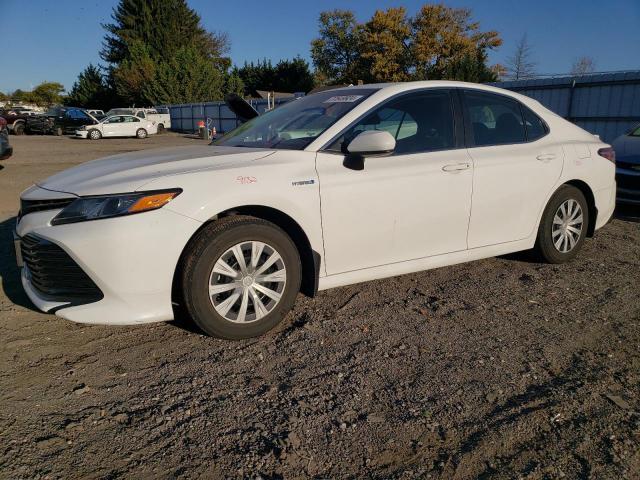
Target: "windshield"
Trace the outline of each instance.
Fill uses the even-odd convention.
[[[284,105],[251,120],[232,131],[212,144],[224,146],[302,150],[323,132],[377,89],[352,89],[348,88],[321,92],[289,102]]]

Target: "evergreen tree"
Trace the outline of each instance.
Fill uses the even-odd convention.
[[[109,76],[119,97],[124,103],[142,105],[161,103],[175,103],[222,99],[226,72],[231,61],[224,56],[230,47],[226,34],[208,32],[200,24],[200,16],[187,5],[185,0],[121,0],[112,15],[113,23],[102,25],[107,31],[101,56],[109,65]]]
[[[275,84],[272,90],[291,93],[300,92],[306,93],[314,88],[314,78],[307,61],[298,56],[290,60],[283,60],[279,61],[275,68]]]
[[[243,81],[247,91],[252,95],[257,95],[257,90],[262,90],[284,92],[292,93],[297,92],[307,92],[313,89],[315,82],[313,74],[310,70],[308,62],[298,56],[290,60],[280,60],[274,67],[271,61],[265,59],[254,64],[245,62],[244,66],[233,70]]]
[[[241,77],[238,74],[236,69],[229,75],[227,77],[225,84],[225,94],[229,93],[233,93],[238,95],[242,97],[245,95],[245,85]]]
[[[65,104],[87,108],[102,109],[107,109],[112,106],[111,93],[99,68],[90,63],[87,68],[80,73],[69,94],[65,100]]]
[[[487,66],[487,61],[486,54],[483,50],[479,49],[474,53],[470,53],[458,60],[450,63],[445,67],[443,78],[449,80],[454,80],[478,83],[482,83],[495,82],[499,80],[498,72],[496,68],[491,68]]]

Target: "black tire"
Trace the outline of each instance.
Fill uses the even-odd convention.
[[[142,139],[147,138],[148,134],[146,130],[143,128],[141,128],[136,131],[136,136],[138,139]]]
[[[102,135],[100,131],[94,128],[95,129],[90,129],[87,134],[87,138],[91,140],[98,140],[102,138]]]
[[[25,126],[23,122],[18,122],[20,123],[14,124],[13,131],[13,133],[18,136],[21,135],[23,135],[25,131]]]
[[[182,265],[181,285],[184,303],[187,311],[197,326],[209,335],[231,340],[244,339],[261,335],[270,330],[283,320],[292,307],[300,289],[301,275],[301,264],[299,254],[295,245],[287,234],[277,226],[265,220],[247,216],[231,216],[212,223],[205,227],[192,239],[187,248]],[[286,282],[279,300],[263,318],[244,323],[237,323],[222,316],[214,307],[209,291],[210,279],[214,265],[230,248],[241,243],[251,241],[262,242],[270,246],[281,256],[286,273]],[[253,308],[255,313],[255,304],[252,300]]]
[[[162,124],[163,123],[159,124],[157,129],[157,133],[160,134],[164,133],[165,131],[164,125]]]
[[[535,247],[535,251],[539,258],[549,263],[558,264],[567,262],[575,258],[582,247],[587,233],[589,222],[589,213],[588,204],[582,192],[577,188],[570,185],[563,185],[557,190],[549,201],[543,214],[539,228]],[[554,243],[554,236],[559,241],[561,234],[554,233],[554,220],[557,214],[562,215],[558,212],[562,206],[571,201],[575,201],[580,207],[582,218],[581,224],[575,224],[574,227],[580,230],[579,236],[575,242],[574,246],[565,252],[561,251]],[[561,246],[566,244],[561,242]]]

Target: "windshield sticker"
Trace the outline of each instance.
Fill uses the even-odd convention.
[[[335,96],[331,97],[323,102],[324,103],[352,103],[364,97],[362,96],[364,95],[344,95],[342,96]]]

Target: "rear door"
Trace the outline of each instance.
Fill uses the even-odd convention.
[[[479,90],[464,90],[463,94],[468,150],[474,164],[472,206],[468,240],[469,248],[473,248],[520,240],[529,237],[537,228],[538,217],[561,173],[563,164],[563,151],[561,146],[554,138],[543,121],[532,111],[511,97]]]
[[[143,126],[143,122],[141,122],[139,118],[132,116],[125,116],[125,121],[123,127],[122,136],[135,136],[138,129]]]

